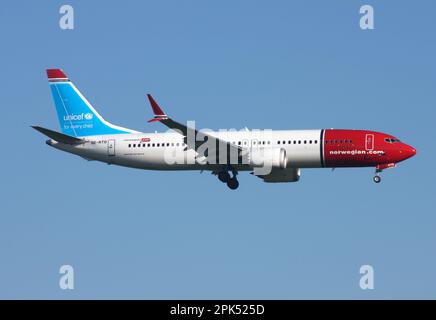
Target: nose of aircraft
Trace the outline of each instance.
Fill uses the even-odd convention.
[[[414,156],[416,155],[416,149],[411,146],[404,144],[402,148],[401,147],[401,152],[404,158],[404,160]]]

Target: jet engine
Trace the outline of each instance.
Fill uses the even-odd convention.
[[[274,169],[286,169],[287,163],[286,150],[281,148],[260,148],[256,149],[252,149],[248,155],[249,161],[249,165],[254,168],[270,168],[269,172]]]
[[[272,183],[287,182],[295,182],[299,181],[300,177],[300,169],[298,168],[277,169],[273,169],[269,174],[263,175],[257,169],[259,168],[255,168],[253,172],[253,174],[264,180],[264,182]]]

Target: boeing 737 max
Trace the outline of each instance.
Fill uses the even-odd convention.
[[[46,143],[57,149],[78,155],[88,160],[95,160],[111,164],[141,169],[158,170],[207,170],[218,176],[219,180],[227,184],[230,189],[236,189],[239,185],[237,175],[239,171],[248,171],[267,182],[295,182],[300,179],[300,168],[372,167],[376,168],[373,180],[377,183],[381,182],[380,171],[393,167],[398,163],[415,155],[416,150],[393,136],[385,133],[363,130],[324,129],[310,130],[280,130],[202,131],[175,121],[166,115],[151,95],[147,95],[155,116],[150,122],[158,121],[172,130],[164,133],[144,133],[114,125],[104,120],[101,116],[60,69],[48,69],[47,74],[60,125],[61,133],[38,126],[32,127],[50,138]]]

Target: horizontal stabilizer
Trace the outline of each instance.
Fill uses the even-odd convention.
[[[33,128],[41,133],[54,140],[65,144],[80,144],[85,142],[84,140],[64,134],[48,129],[38,126],[32,126],[32,128]]]

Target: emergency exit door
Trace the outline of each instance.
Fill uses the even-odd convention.
[[[366,134],[365,145],[365,149],[368,150],[373,150],[374,148],[374,134]]]

